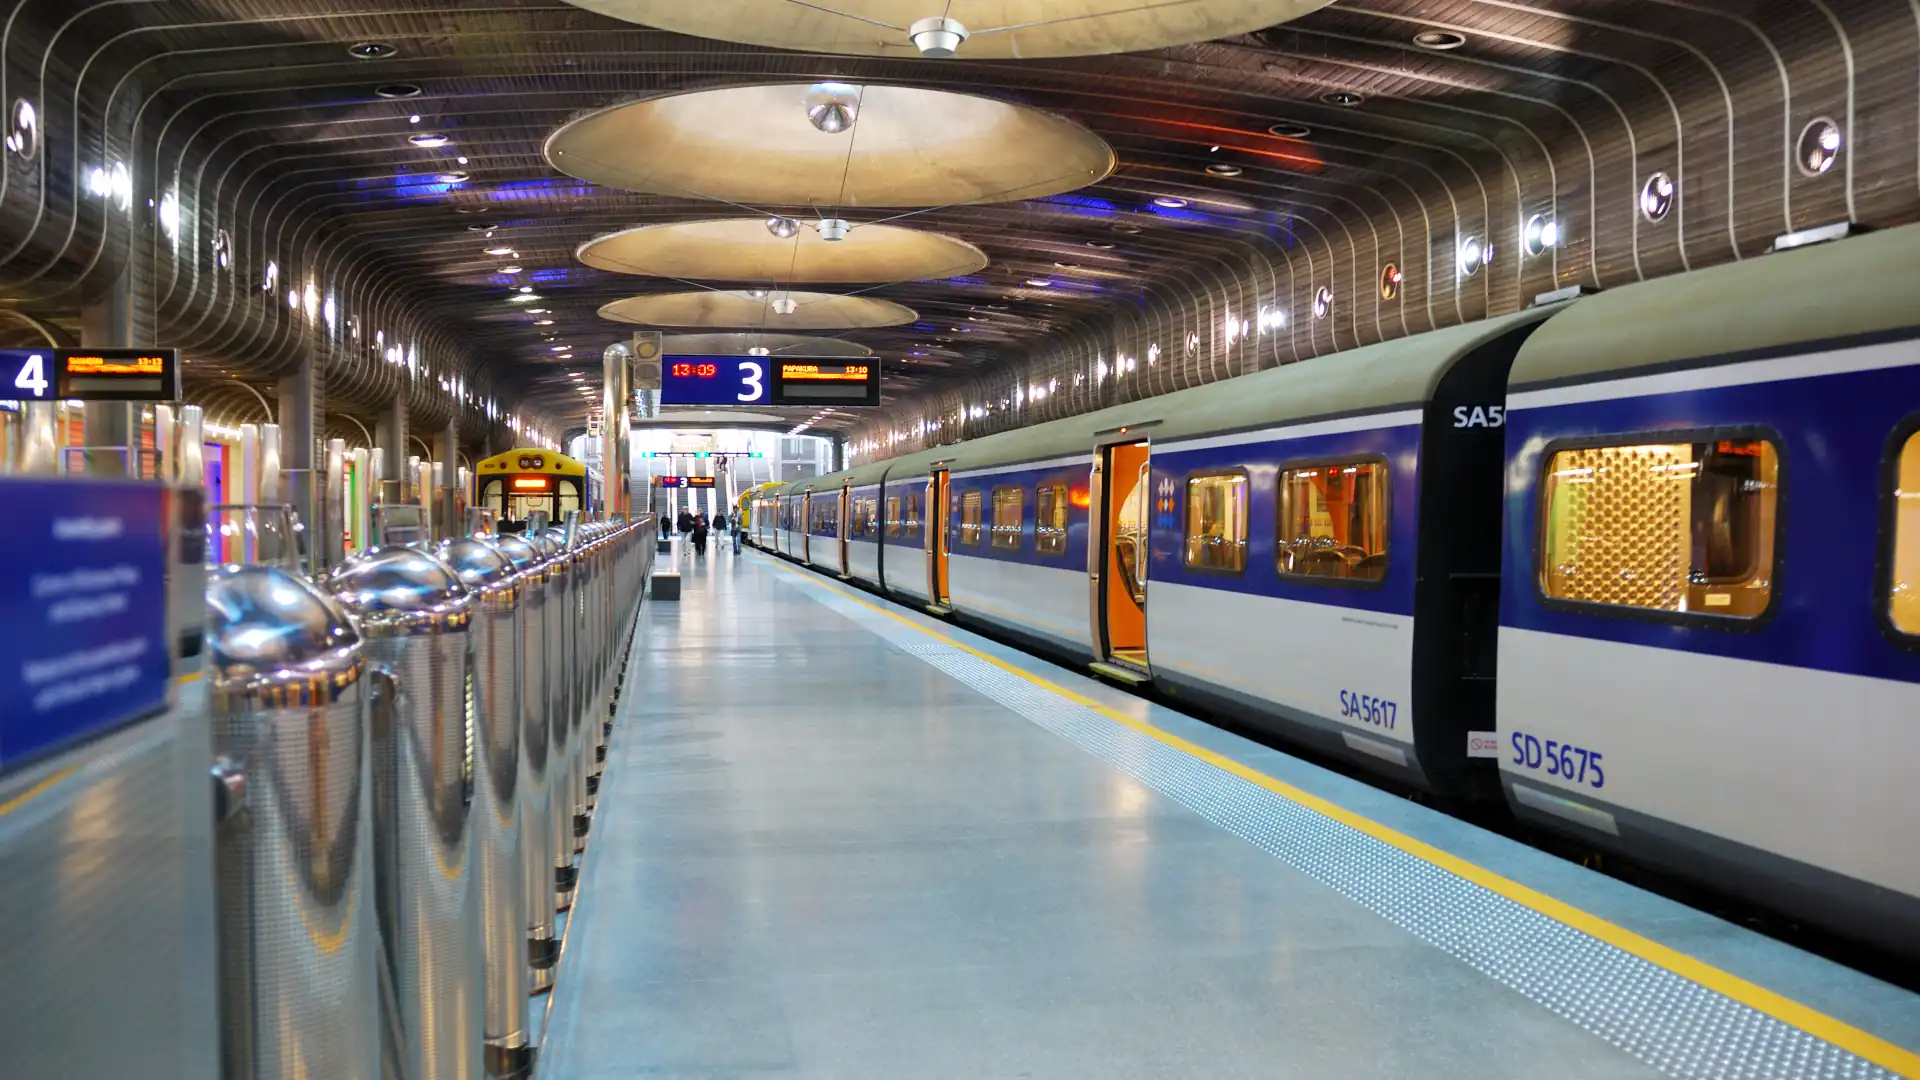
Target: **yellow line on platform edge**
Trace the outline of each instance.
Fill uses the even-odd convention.
[[[776,561],[776,566],[821,585],[841,596],[1166,745],[1336,821],[1552,919],[1834,1045],[1898,1075],[1920,1080],[1920,1054],[1905,1048],[1538,891],[1254,769],[972,647],[793,566]]]

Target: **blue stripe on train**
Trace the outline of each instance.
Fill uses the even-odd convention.
[[[1509,412],[1501,617],[1502,626],[1882,678],[1920,682],[1920,654],[1890,640],[1882,630],[1883,519],[1891,492],[1884,481],[1889,438],[1920,406],[1920,366],[1915,366]],[[1773,615],[1761,622],[1730,621],[1727,628],[1682,625],[1622,609],[1570,610],[1546,605],[1541,596],[1536,563],[1540,475],[1550,441],[1713,428],[1773,430],[1780,454],[1778,509],[1785,523],[1775,561]]]
[[[1150,557],[1149,582],[1164,582],[1408,616],[1412,615],[1419,425],[1398,426],[1292,439],[1276,439],[1200,449],[1153,449],[1149,481],[1154,504],[1149,525]],[[1386,458],[1391,483],[1388,574],[1378,588],[1345,586],[1279,575],[1274,556],[1277,525],[1277,477],[1281,467],[1369,457]],[[952,553],[1042,566],[1084,569],[1089,508],[1074,504],[1070,510],[1068,550],[1061,556],[1041,556],[1033,548],[1036,484],[1061,481],[1082,496],[1087,491],[1089,466],[1004,472],[981,476],[956,475],[951,479],[953,535],[950,540]],[[1238,575],[1191,569],[1184,565],[1185,485],[1188,476],[1242,468],[1249,474],[1251,491],[1246,569]],[[967,490],[981,491],[983,522],[991,523],[993,488],[1010,485],[1025,488],[1022,545],[1019,551],[992,548],[984,536],[976,547],[960,545],[958,529],[960,499]]]

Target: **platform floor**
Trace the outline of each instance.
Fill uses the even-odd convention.
[[[1913,995],[1247,741],[766,555],[751,552],[686,562],[683,600],[646,606],[547,1027],[539,1080],[788,1076],[819,1080],[1144,1080],[1148,1078],[1857,1077],[1919,1074],[1920,1004]]]

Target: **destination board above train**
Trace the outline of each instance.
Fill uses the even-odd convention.
[[[661,366],[661,404],[668,406],[726,406],[730,405],[872,407],[880,405],[881,361],[876,357],[792,357],[667,354]]]

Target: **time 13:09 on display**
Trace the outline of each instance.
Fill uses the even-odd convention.
[[[708,378],[715,377],[718,373],[718,365],[709,363],[705,364],[677,363],[672,366],[672,374],[677,377],[689,377]]]

